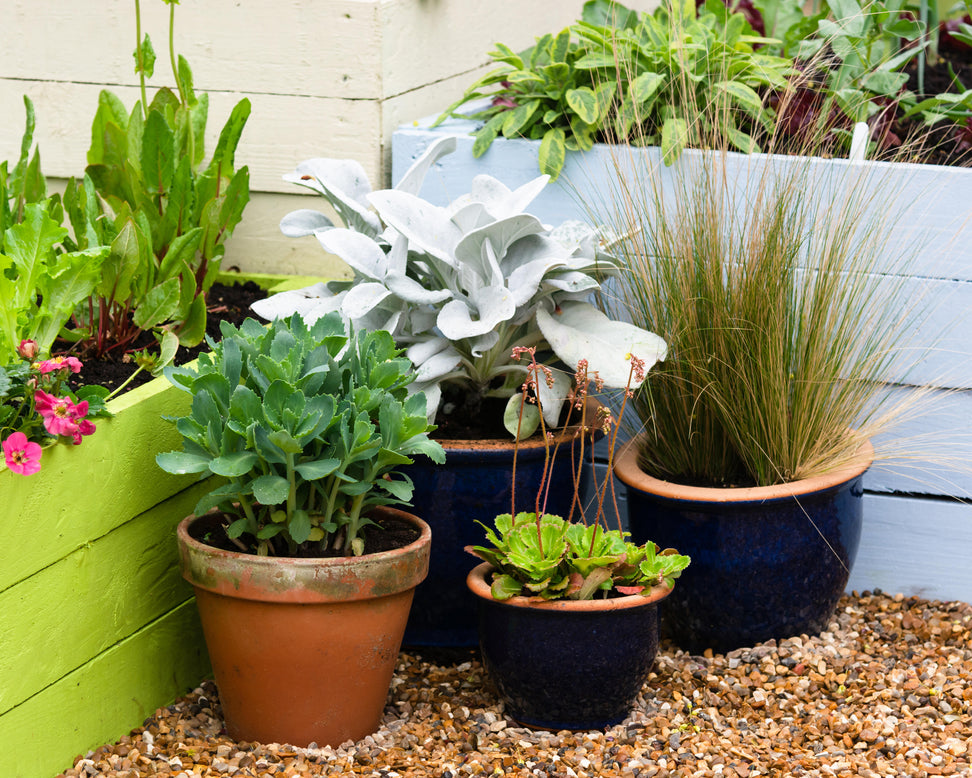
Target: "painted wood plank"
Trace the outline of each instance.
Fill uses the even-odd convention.
[[[316,156],[337,156],[357,159],[366,169],[372,181],[380,180],[381,151],[380,102],[371,100],[351,100],[293,95],[250,94],[252,113],[242,136],[236,158],[237,164],[249,166],[251,190],[293,194],[298,188],[282,180],[283,174],[291,171],[299,161]],[[63,178],[82,175],[90,142],[91,122],[97,107],[101,85],[0,79],[0,155],[0,159],[16,159],[19,153],[24,117],[22,96],[27,93],[34,103],[37,120],[35,139],[41,151],[42,168],[47,176]],[[244,93],[211,91],[205,147],[211,152],[225,120]],[[140,97],[137,87],[126,86],[111,88],[129,109]]]
[[[6,518],[5,541],[0,550],[0,591],[53,563],[88,542],[107,533],[161,501],[194,483],[196,476],[172,476],[155,465],[156,452],[179,449],[181,438],[173,425],[160,422],[162,415],[181,415],[188,412],[191,396],[170,386],[165,379],[157,379],[110,402],[115,417],[97,421],[98,430],[79,447],[56,445],[43,451],[41,472],[27,478],[0,469],[0,493]],[[38,543],[37,527],[43,522],[44,543]],[[71,499],[77,495],[86,495],[84,500]]]
[[[865,517],[860,548],[848,585],[848,590],[864,591],[879,588],[888,593],[897,593],[939,600],[972,602],[972,566],[969,561],[972,550],[972,505],[945,501],[896,496],[867,494],[865,498]]]
[[[972,280],[972,169],[924,165],[877,163],[854,164],[843,160],[815,160],[811,167],[820,187],[813,193],[824,198],[844,185],[848,179],[864,178],[873,197],[873,208],[891,223],[887,265],[896,267],[903,247],[920,246],[919,256],[910,265],[913,275],[952,280]],[[467,191],[472,177],[480,173],[491,174],[513,188],[539,176],[537,160],[539,142],[499,138],[480,159],[471,158],[472,138],[467,134],[476,126],[472,122],[453,120],[429,130],[434,115],[420,121],[418,127],[407,125],[396,131],[393,138],[393,182],[397,180],[432,141],[446,134],[457,135],[458,151],[442,160],[427,180],[421,196],[439,204]],[[530,210],[545,221],[555,222],[569,218],[586,219],[589,204],[603,200],[610,191],[607,176],[616,162],[625,165],[609,147],[599,144],[585,153],[568,153],[562,176],[533,203]],[[801,158],[729,153],[726,168],[741,176],[745,171],[761,169],[768,158],[781,170],[789,166],[804,164]],[[681,167],[696,164],[700,152],[690,150],[682,156]],[[635,158],[657,159],[657,149],[635,150]],[[671,169],[661,168],[663,177],[671,175]]]
[[[346,264],[337,257],[324,251],[317,239],[312,236],[301,238],[289,238],[280,233],[279,222],[287,213],[300,208],[311,208],[324,212],[328,210],[323,198],[310,195],[253,192],[244,213],[244,217],[226,244],[226,253],[222,262],[222,268],[239,268],[242,272],[316,276],[329,278],[350,277],[351,273]]]
[[[180,577],[175,528],[209,486],[199,484],[166,501],[106,535],[93,540],[61,560],[0,593],[0,715],[129,636],[192,596],[192,588]]]
[[[211,672],[194,598],[174,609],[140,631],[0,717],[0,774],[7,778],[47,778],[70,768],[73,757],[106,742],[112,742],[141,724],[159,708],[191,690]],[[55,634],[50,639],[55,642],[60,636]]]
[[[351,99],[377,99],[381,98],[381,0],[259,0],[242,4],[236,0],[209,0],[204,3],[184,3],[176,9],[176,49],[192,66],[197,90],[336,97]],[[9,61],[4,67],[6,77],[52,81],[122,85],[137,85],[132,56],[136,38],[133,4],[97,0],[78,6],[47,0],[36,2],[8,0],[3,10]],[[173,84],[168,58],[168,6],[161,3],[142,3],[142,27],[152,38],[158,59],[152,84]]]

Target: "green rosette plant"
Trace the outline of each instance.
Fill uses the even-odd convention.
[[[575,497],[571,516],[565,518],[543,512],[548,484],[546,477],[538,489],[535,511],[497,515],[492,528],[482,524],[489,546],[469,546],[465,550],[492,565],[491,593],[494,599],[505,600],[518,595],[541,600],[570,599],[582,600],[643,593],[647,596],[655,586],[671,587],[691,560],[673,549],[661,550],[651,541],[640,546],[630,542],[622,528],[610,529],[606,526],[604,506],[609,495],[614,502],[612,464],[619,427],[607,407],[586,402],[590,384],[603,388],[596,373],[589,373],[586,360],[580,359],[575,372],[570,408],[581,412],[574,439],[570,444],[575,474],[580,472],[586,443],[593,445],[596,435],[605,434],[608,444],[608,476],[600,483],[595,482],[592,520],[581,509],[579,520],[573,520],[573,512],[579,505],[579,484],[575,482]],[[534,349],[518,349],[515,356],[529,355],[529,379],[523,383],[521,413],[535,395],[537,385],[551,380],[551,369],[537,363]],[[647,369],[665,355],[663,351],[648,363],[629,353],[629,378],[618,417],[622,417],[633,386],[643,383]],[[547,473],[561,445],[547,443]]]
[[[70,181],[63,201],[79,246],[111,245],[91,305],[79,310],[71,337],[80,342],[79,353],[101,355],[128,348],[142,331],[153,331],[162,344],[160,366],[171,359],[178,345],[192,346],[201,342],[206,328],[206,293],[216,278],[225,247],[249,199],[248,167],[235,168],[235,153],[251,108],[247,98],[238,102],[224,125],[210,160],[205,162],[204,137],[208,114],[208,95],[194,92],[192,72],[186,59],[175,54],[173,38],[175,0],[164,0],[170,7],[169,55],[177,91],[163,86],[149,102],[145,80],[154,73],[155,54],[148,34],[141,38],[139,7],[136,0],[137,47],[134,53],[142,97],[130,112],[116,95],[103,89],[92,126],[88,163],[83,181]]]
[[[226,533],[245,551],[262,555],[315,556],[361,554],[365,544],[360,532],[369,524],[368,509],[374,506],[407,503],[413,491],[410,478],[396,469],[412,462],[415,455],[425,455],[439,464],[445,460],[442,447],[430,440],[424,395],[407,393],[414,376],[411,364],[386,331],[359,331],[347,336],[342,318],[334,313],[309,325],[298,314],[265,327],[250,318],[238,329],[223,321],[221,341],[209,343],[213,352],[200,354],[197,367],[166,367],[165,376],[176,386],[194,395],[190,414],[173,420],[183,437],[183,451],[158,454],[157,462],[166,472],[223,476],[194,508],[197,516],[217,507],[227,519]]]

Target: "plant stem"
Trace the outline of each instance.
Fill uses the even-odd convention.
[[[141,31],[140,14],[140,5],[139,0],[135,0],[136,41],[136,53],[140,83],[141,97],[141,102],[143,118],[147,118],[147,95],[145,79],[145,73]]]

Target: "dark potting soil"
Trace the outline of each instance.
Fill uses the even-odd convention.
[[[910,120],[897,122],[895,129],[897,135],[903,140],[914,139],[920,149],[916,161],[932,164],[972,167],[972,124],[967,122],[958,124],[947,120],[940,121],[931,127],[926,127],[920,117]],[[913,60],[908,66],[909,80],[906,88],[915,92],[918,100],[946,92],[959,93],[972,87],[972,54],[949,53],[948,59],[941,59],[933,64],[926,64],[924,75],[924,95],[918,93],[917,74],[917,65]]]
[[[403,548],[418,539],[420,534],[414,525],[395,516],[382,516],[372,519],[374,523],[367,526],[361,531],[361,536],[364,540],[364,554],[370,554]],[[214,513],[194,525],[189,535],[206,544],[227,551],[240,553],[243,549],[226,536],[225,529],[232,520],[221,513]],[[332,558],[342,556],[330,549],[327,553],[309,552],[296,554],[302,558]]]
[[[240,284],[230,284],[214,283],[208,293],[206,334],[216,340],[220,338],[220,323],[224,320],[238,327],[247,317],[257,318],[249,306],[254,302],[267,296],[267,291],[251,281]],[[73,384],[100,385],[112,390],[118,387],[134,373],[137,366],[129,353],[100,360],[84,359],[81,373],[76,376]],[[209,348],[204,340],[201,344],[191,348],[180,347],[174,361],[178,366],[194,359],[203,351]],[[133,351],[148,347],[157,352],[156,342],[149,332],[144,334],[133,346]],[[125,389],[131,389],[151,381],[153,377],[149,371],[143,370],[136,375]]]

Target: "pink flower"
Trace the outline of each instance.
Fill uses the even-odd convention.
[[[26,435],[21,432],[14,432],[2,444],[6,465],[11,471],[25,476],[33,474],[40,470],[40,460],[42,449],[37,443],[28,441]]]
[[[34,359],[37,355],[38,351],[38,344],[33,339],[23,339],[17,349],[18,353],[22,358],[30,360]]]
[[[82,441],[82,436],[87,436],[93,434],[96,430],[96,425],[89,420],[80,417],[77,422],[77,428],[72,434],[73,441],[74,445],[79,445]],[[81,404],[77,406],[79,408]]]
[[[87,414],[88,405],[86,401],[76,406],[69,397],[58,398],[39,389],[35,394],[35,408],[43,416],[45,429],[53,435],[69,435],[73,437],[78,428],[77,419]],[[84,410],[79,410],[82,405]]]
[[[43,374],[52,372],[66,368],[75,374],[79,373],[82,367],[82,363],[76,358],[72,356],[67,357],[59,356],[42,361],[35,366]]]

